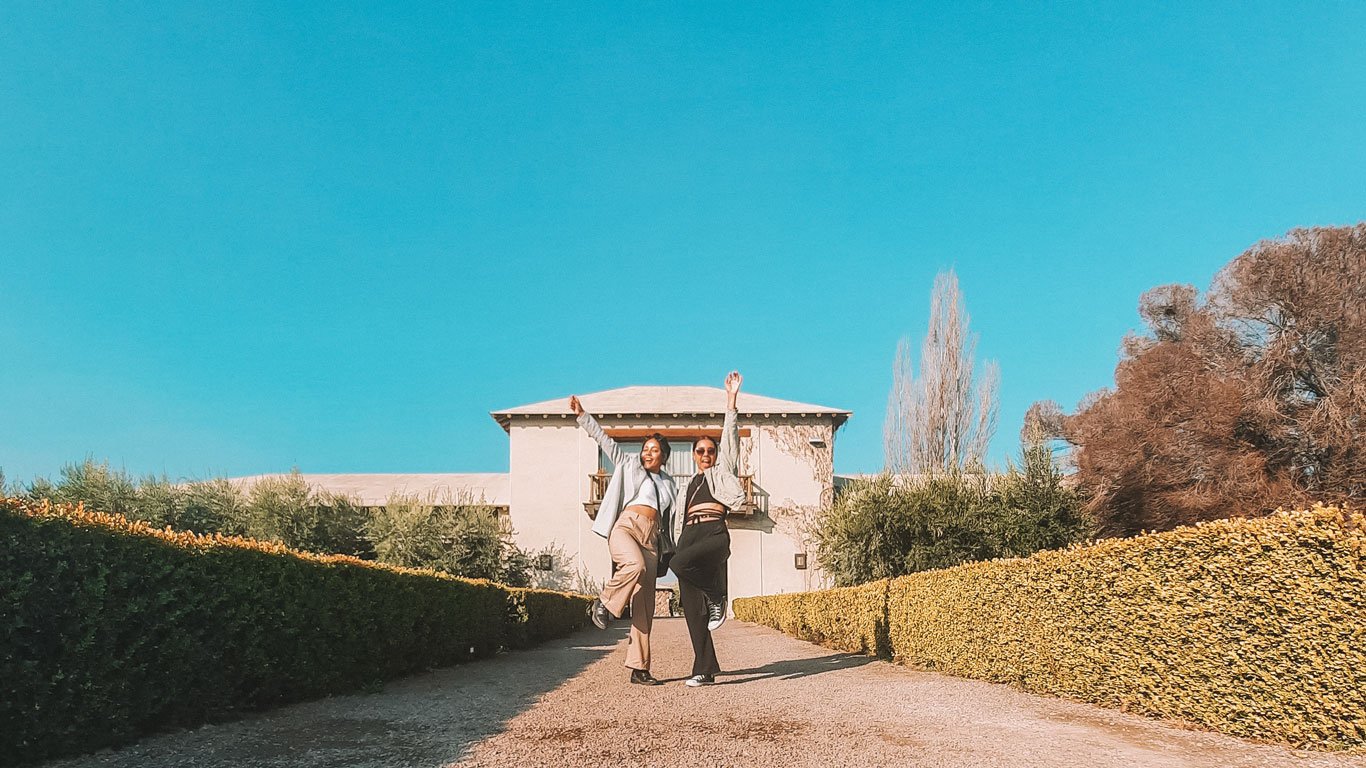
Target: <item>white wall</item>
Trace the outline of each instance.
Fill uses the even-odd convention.
[[[821,505],[822,490],[831,480],[828,476],[833,446],[830,418],[795,418],[765,417],[744,426],[751,426],[753,444],[748,456],[748,470],[754,475],[756,486],[768,495],[766,513],[751,520],[738,519],[732,523],[732,552],[729,575],[731,598],[809,590],[824,585],[823,576],[815,569],[814,556],[802,539],[800,516],[814,515]],[[807,552],[808,568],[796,569],[794,554]],[[808,441],[814,436],[824,445],[813,445]]]
[[[594,578],[602,582],[610,573],[610,559],[607,553],[605,540],[591,531],[592,522],[584,512],[583,501],[588,497],[588,476],[597,470],[597,447],[572,421],[566,418],[537,419],[514,420],[511,425],[509,443],[510,516],[519,546],[530,553],[551,545],[560,546],[575,563],[556,563],[557,570],[564,568],[571,574],[582,564]]]

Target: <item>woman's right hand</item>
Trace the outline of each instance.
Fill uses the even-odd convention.
[[[572,395],[569,399],[569,406],[571,411],[577,416],[583,415],[584,410],[579,400],[576,395]]]

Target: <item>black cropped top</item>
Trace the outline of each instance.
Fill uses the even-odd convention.
[[[713,496],[709,485],[704,474],[698,473],[691,481],[688,486],[686,496],[686,503],[684,507],[684,513],[696,504],[707,503],[721,504]]]

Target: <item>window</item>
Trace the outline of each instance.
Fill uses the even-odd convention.
[[[695,473],[696,467],[692,457],[693,440],[681,438],[669,438],[671,452],[664,468],[676,481],[682,489]],[[644,440],[628,442],[618,441],[623,452],[633,457],[639,457]],[[612,463],[600,449],[598,457],[599,470],[610,474],[614,469]]]

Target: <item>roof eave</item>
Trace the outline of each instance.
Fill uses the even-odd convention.
[[[738,416],[751,418],[768,416],[831,417],[834,430],[839,429],[852,415],[851,411],[804,412],[795,410],[781,413],[762,413],[739,411]],[[655,417],[668,415],[674,418],[686,416],[724,416],[724,411],[681,411],[668,413],[652,412],[609,412],[595,414],[598,416],[618,418],[629,417]],[[490,412],[490,416],[500,425],[505,432],[510,434],[510,427],[513,416],[523,416],[529,418],[536,416],[546,419],[553,417],[570,418],[570,414]]]

